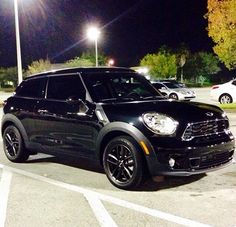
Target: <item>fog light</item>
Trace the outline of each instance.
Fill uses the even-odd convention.
[[[169,165],[172,169],[173,168],[175,164],[175,160],[172,158],[170,158],[169,161]]]

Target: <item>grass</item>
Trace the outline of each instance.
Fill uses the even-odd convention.
[[[15,88],[10,87],[8,88],[0,88],[0,91],[7,92],[14,92],[15,90]]]
[[[236,112],[236,103],[232,103],[228,104],[220,104],[219,107],[225,110],[232,111],[232,112]]]

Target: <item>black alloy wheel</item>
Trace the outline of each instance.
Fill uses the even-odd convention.
[[[3,137],[4,151],[8,159],[13,162],[23,162],[27,160],[29,156],[29,154],[24,147],[24,143],[21,135],[19,131],[15,126],[11,125],[4,130]]]
[[[170,99],[178,100],[178,95],[174,93],[171,93],[169,96]]]
[[[219,99],[219,100],[221,104],[225,104],[232,103],[232,101],[233,101],[231,96],[228,94],[222,94]]]
[[[141,153],[141,150],[133,138],[126,136],[121,136],[115,138],[108,143],[105,149],[103,156],[103,164],[105,172],[110,182],[117,187],[123,189],[128,189],[135,188],[139,186],[143,178],[144,168],[143,161]]]

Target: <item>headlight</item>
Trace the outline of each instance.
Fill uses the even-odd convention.
[[[180,91],[178,92],[184,95],[188,94],[187,93],[186,91]]]
[[[178,124],[178,122],[171,118],[163,114],[155,113],[157,112],[153,112],[151,113],[147,113],[143,114],[143,120],[146,126],[152,131],[157,134],[162,135],[170,135],[174,134],[177,128]]]

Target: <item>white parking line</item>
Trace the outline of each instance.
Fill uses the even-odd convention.
[[[3,169],[2,174],[1,180],[0,183],[0,227],[4,227],[6,216],[7,207],[8,201],[8,195],[9,193],[12,176],[12,173],[10,171]]]
[[[97,196],[94,195],[94,193],[86,193],[84,195],[88,201],[96,217],[99,222],[101,227],[117,227],[116,223],[114,221],[108,213],[107,211]]]
[[[44,182],[66,189],[83,194],[85,196],[89,194],[94,196],[99,199],[103,201],[109,202],[117,205],[123,207],[130,209],[158,218],[171,222],[185,226],[198,227],[210,227],[210,225],[208,225],[198,222],[185,218],[184,218],[164,212],[154,209],[149,208],[129,202],[128,202],[124,200],[115,198],[115,197],[104,195],[100,193],[95,192],[91,190],[85,189],[81,187],[69,184],[48,178],[38,175],[22,170],[10,167],[4,166],[4,169],[6,169],[15,173],[23,175]]]

